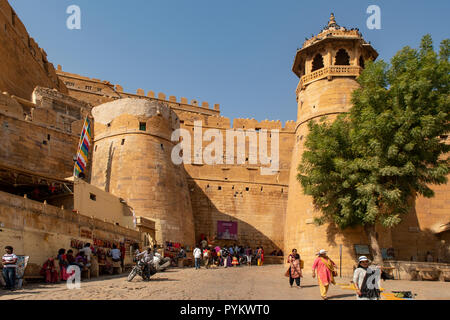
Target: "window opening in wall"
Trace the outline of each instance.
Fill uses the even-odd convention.
[[[263,187],[261,187],[261,193],[263,191]]]
[[[235,188],[233,184],[232,189],[233,191]]]
[[[121,144],[122,145],[124,145],[125,141],[125,139],[122,139]]]
[[[249,191],[249,187],[246,187],[246,191]]]
[[[160,144],[161,149],[164,150],[164,148],[163,144]]]
[[[320,69],[324,67],[324,65],[323,58],[321,54],[316,54],[316,55],[313,60],[312,67],[312,72],[313,72]]]
[[[88,90],[92,90],[92,86],[85,86],[85,89]]]
[[[144,122],[140,122],[139,126],[139,130],[142,131],[146,131],[146,123]]]
[[[109,123],[108,122],[107,127],[111,127],[111,123]]]
[[[218,186],[218,190],[222,190],[222,187],[220,186]]]
[[[47,139],[49,142],[51,137],[49,133],[47,136]]]
[[[47,145],[47,141],[45,140],[43,140],[43,144],[46,145]]]
[[[335,65],[350,65],[350,58],[346,50],[344,49],[340,49],[337,53],[335,59]]]
[[[96,195],[91,193],[90,194],[90,200],[95,201],[96,201]]]
[[[359,61],[359,63],[360,67],[364,69],[365,67],[365,62],[363,56],[360,56]]]
[[[283,193],[283,187],[281,190],[281,193]]]

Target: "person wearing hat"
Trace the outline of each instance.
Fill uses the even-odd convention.
[[[354,272],[353,278],[353,282],[356,288],[357,296],[357,300],[380,300],[380,294],[379,283],[381,275],[381,269],[369,266],[370,262],[366,256],[361,256],[358,260],[358,265]]]
[[[320,288],[320,292],[322,299],[326,300],[328,299],[327,294],[329,287],[330,283],[335,284],[334,277],[338,274],[335,270],[337,267],[335,263],[327,256],[327,251],[323,249],[318,252],[318,256],[315,260],[312,269],[312,275],[314,279],[316,275],[316,268],[317,270],[317,276]]]

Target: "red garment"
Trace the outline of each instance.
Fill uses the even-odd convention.
[[[56,283],[59,281],[59,277],[58,272],[55,266],[53,258],[49,258],[44,264],[41,270],[40,274],[45,277],[45,282],[48,283]]]

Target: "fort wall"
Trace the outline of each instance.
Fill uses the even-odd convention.
[[[77,128],[76,134],[66,131],[57,120],[57,113],[50,109],[38,108],[30,108],[30,113],[24,112],[24,107],[14,99],[6,95],[0,94],[0,138],[2,142],[0,145],[0,165],[8,168],[12,171],[16,170],[23,170],[33,174],[50,176],[56,178],[62,179],[72,175],[73,171],[73,156],[76,154],[81,130],[79,122],[72,125]]]
[[[68,93],[65,85],[60,81],[52,64],[48,62],[47,55],[29,35],[25,27],[9,4],[7,0],[0,0],[0,62],[0,92],[5,92],[29,100],[35,87],[39,85],[45,87],[58,89],[61,93]]]
[[[160,245],[166,241],[178,242],[190,246],[194,245],[194,224],[186,177],[183,167],[174,165],[171,160],[171,151],[174,143],[170,140],[172,131],[179,125],[179,120],[175,113],[162,103],[137,99],[123,99],[96,107],[92,110],[95,121],[95,138],[93,160],[92,184],[125,200],[134,209],[135,214],[155,221],[156,231],[156,240]]]
[[[3,246],[10,245],[14,247],[14,253],[18,255],[26,255],[30,257],[25,275],[32,276],[39,276],[39,272],[42,265],[49,257],[55,258],[57,253],[60,248],[70,249],[71,239],[93,243],[94,238],[108,241],[121,242],[128,240],[139,243],[141,239],[141,234],[134,230],[75,213],[71,211],[34,201],[21,197],[2,192],[0,192],[0,242]],[[127,253],[125,260],[126,265],[132,263],[131,255]]]

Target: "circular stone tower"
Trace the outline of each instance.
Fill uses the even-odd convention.
[[[367,244],[367,238],[359,229],[346,230],[343,234],[331,225],[317,226],[313,223],[313,219],[318,213],[314,208],[311,197],[303,194],[302,188],[297,179],[297,169],[300,162],[308,130],[308,122],[326,116],[329,121],[335,119],[338,114],[349,111],[351,104],[352,91],[359,86],[356,79],[364,68],[364,62],[368,60],[374,60],[378,55],[371,45],[365,42],[358,30],[354,29],[349,30],[337,25],[332,13],[329,23],[319,34],[305,41],[302,48],[297,51],[293,67],[293,71],[300,79],[296,92],[298,107],[297,123],[295,132],[296,138],[292,155],[291,170],[289,180],[289,190],[285,229],[285,253],[289,254],[294,247],[299,251],[307,269],[311,266],[318,250],[325,249],[329,251],[329,255],[335,262],[339,264],[339,247],[343,244],[343,271],[351,272],[354,262],[353,244]]]
[[[171,153],[174,143],[170,141],[172,132],[179,127],[179,120],[176,114],[165,104],[158,101],[149,101],[141,99],[121,99],[113,102],[103,104],[92,109],[95,136],[93,149],[92,184],[123,199],[134,209],[136,216],[141,216],[155,221],[156,231],[156,240],[160,245],[165,241],[179,242],[185,245],[191,246],[195,243],[193,215],[186,177],[183,166],[174,165],[171,159]]]

